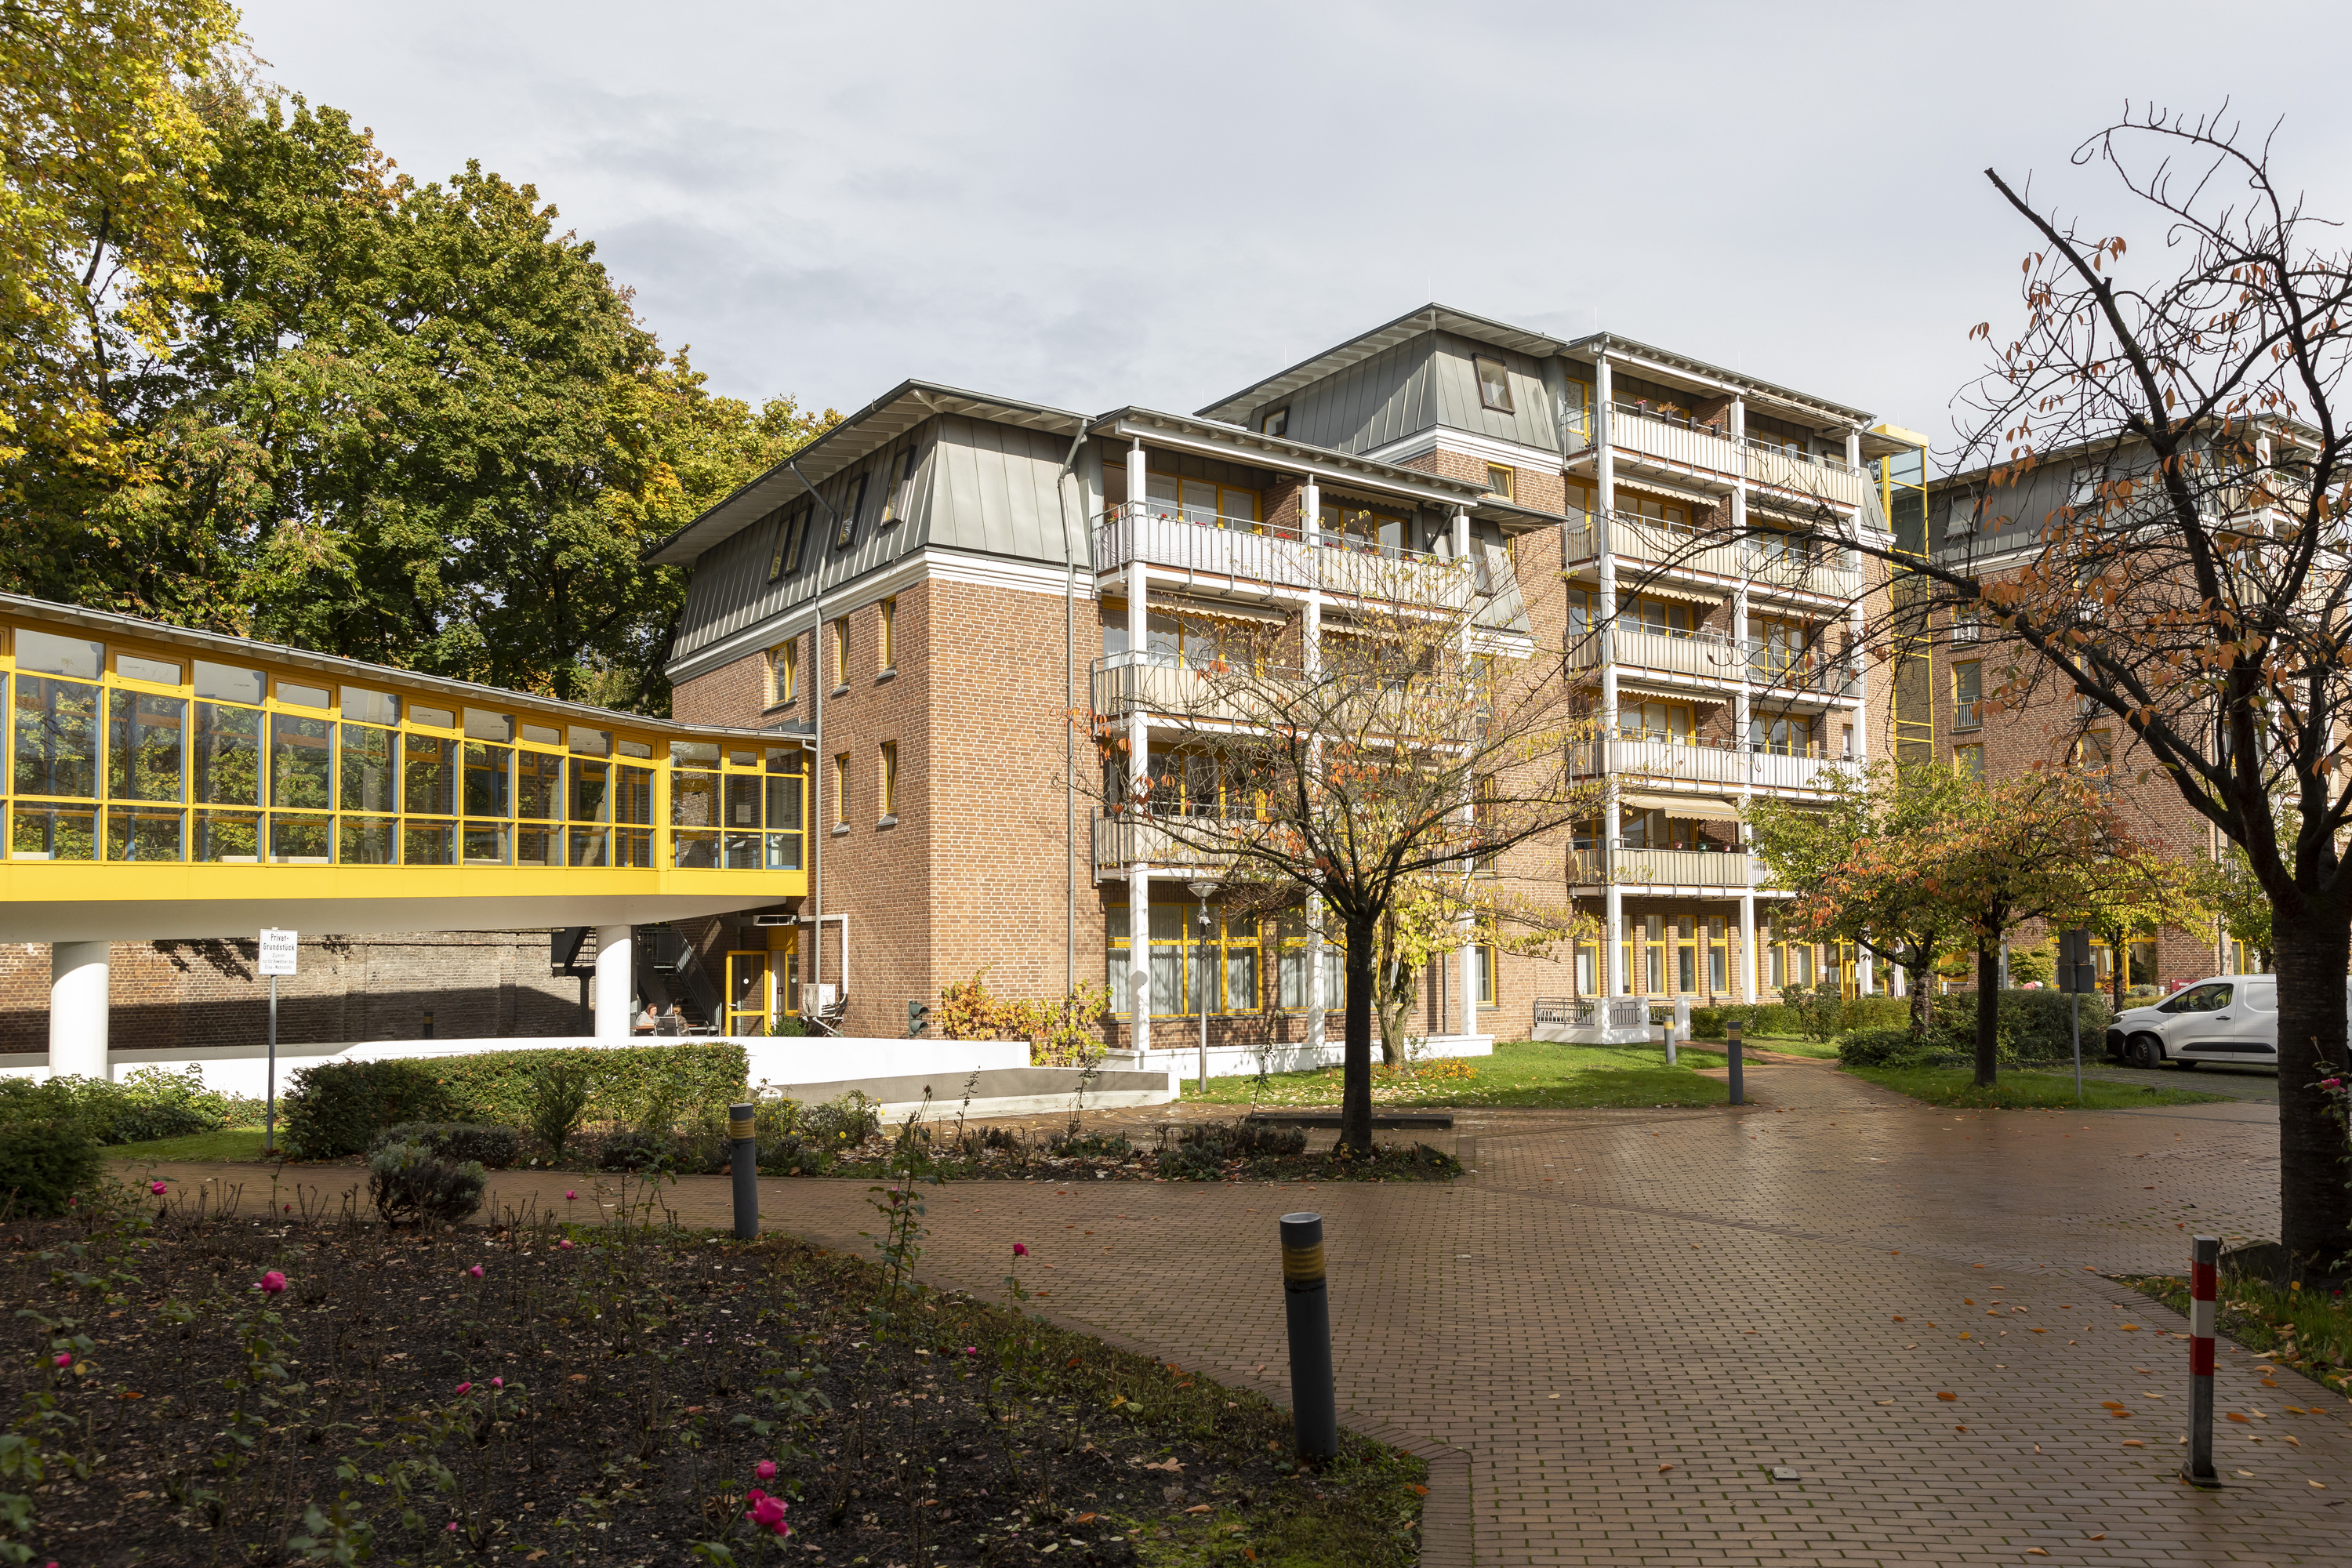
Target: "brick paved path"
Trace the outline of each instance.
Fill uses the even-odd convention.
[[[1750,1071],[1761,1105],[1738,1111],[1465,1112],[1455,1136],[1475,1177],[1451,1185],[1275,1187],[1117,1183],[955,1184],[931,1194],[925,1274],[936,1282],[993,1294],[1016,1239],[1033,1249],[1025,1277],[1056,1317],[1285,1397],[1275,1216],[1298,1207],[1326,1215],[1344,1418],[1367,1429],[1419,1436],[1445,1479],[1467,1476],[1470,1531],[1449,1530],[1459,1484],[1433,1492],[1427,1559],[1496,1564],[1613,1563],[2345,1563],[2352,1557],[2352,1405],[2290,1373],[2268,1386],[2250,1355],[2222,1354],[2218,1407],[2251,1417],[2218,1427],[2226,1490],[2200,1493],[2176,1483],[2187,1388],[2184,1322],[2092,1271],[2182,1271],[2189,1227],[2261,1234],[2275,1226],[2275,1110],[2245,1103],[2110,1113],[1963,1113],[1923,1109],[1815,1066],[1778,1065]],[[859,1183],[763,1182],[766,1223],[849,1249],[873,1220]],[[698,1178],[674,1190],[688,1220],[723,1218],[724,1184]],[[499,1184],[509,1202],[534,1185],[509,1172]]]

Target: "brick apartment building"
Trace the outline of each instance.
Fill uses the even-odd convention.
[[[2040,668],[2036,655],[1969,616],[1937,608],[1916,674],[1904,681],[1898,707],[1906,756],[1938,754],[1981,778],[2014,778],[2039,763],[2082,765],[2102,770],[2117,809],[2134,827],[2183,859],[2217,859],[2225,846],[2216,828],[2188,805],[2137,740],[2105,709],[2080,698],[2062,681],[2044,677],[1999,713],[1985,712],[1983,700],[2012,681],[2012,670],[2031,679]],[[2082,504],[2096,472],[2121,473],[2143,466],[2127,448],[2097,454],[2063,450],[2049,454],[2023,482],[1993,489],[1983,468],[1941,476],[1928,484],[1924,520],[1933,537],[1906,535],[1900,548],[1934,552],[1937,563],[1976,578],[1996,578],[2043,558],[2042,531],[2065,508]],[[2171,987],[2218,973],[2251,973],[2260,961],[2215,926],[2194,930],[2168,929],[2132,941],[2123,961],[2127,984]],[[2094,944],[2103,988],[2110,983],[2118,957],[2103,941]],[[2034,942],[2046,934],[2036,927],[2016,940]]]
[[[816,758],[810,893],[777,922],[722,919],[695,931],[740,1028],[802,1007],[820,984],[853,1034],[898,1034],[914,1003],[982,970],[1001,994],[1058,995],[1074,981],[1109,982],[1118,999],[1113,1045],[1191,1046],[1205,1013],[1213,1042],[1255,1041],[1264,986],[1276,988],[1284,1039],[1318,1041],[1339,999],[1330,954],[1312,934],[1201,912],[1192,885],[1214,873],[1176,862],[1145,823],[1096,821],[1076,777],[1094,764],[1087,724],[1118,726],[1158,772],[1176,766],[1184,727],[1134,671],[1178,665],[1221,625],[1327,629],[1349,615],[1338,581],[1350,555],[1476,572],[1480,649],[1507,658],[1562,650],[1599,728],[1577,771],[1608,784],[1608,805],[1565,845],[1524,845],[1492,873],[1596,914],[1601,939],[1544,959],[1470,950],[1424,976],[1416,1033],[1521,1037],[1539,1022],[1591,1038],[1663,998],[1751,999],[1801,982],[1876,986],[1866,959],[1787,940],[1773,919],[1784,899],[1741,846],[1738,807],[1755,795],[1818,799],[1836,772],[1893,746],[1895,685],[1860,654],[1861,632],[1885,605],[1885,574],[1855,552],[1809,543],[1825,533],[1885,542],[1892,502],[1918,507],[1920,443],[1856,409],[1604,332],[1570,342],[1432,305],[1349,340],[1188,416],[1130,406],[1096,416],[908,380],[665,542],[652,558],[693,571],[669,666],[677,721],[780,730],[809,741]],[[1727,522],[1756,536],[1735,545],[1697,537]]]

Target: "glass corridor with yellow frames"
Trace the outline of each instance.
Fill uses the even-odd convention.
[[[761,907],[800,896],[806,889],[807,752],[792,734],[692,726],[0,595],[0,680],[8,731],[0,854],[0,940],[70,941],[248,936],[261,924],[339,931],[636,923]]]

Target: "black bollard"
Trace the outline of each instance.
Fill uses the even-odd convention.
[[[1318,1214],[1300,1213],[1283,1215],[1279,1222],[1297,1447],[1302,1458],[1336,1458],[1338,1447],[1336,1400],[1331,1352],[1328,1293],[1324,1259],[1322,1221]]]
[[[1744,1104],[1742,1046],[1744,1027],[1742,1020],[1733,1019],[1726,1021],[1727,1049],[1729,1103],[1735,1105]]]
[[[756,1239],[759,1228],[754,1104],[743,1103],[730,1106],[729,1132],[731,1142],[730,1159],[735,1238],[746,1241]]]

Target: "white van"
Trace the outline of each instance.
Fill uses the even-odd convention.
[[[2157,1005],[2125,1010],[2116,1016],[2105,1034],[2106,1055],[2134,1067],[2153,1068],[2168,1061],[2188,1068],[2204,1060],[2277,1067],[2277,977],[2267,974],[2214,976],[2184,988]],[[2352,981],[2347,981],[2347,1004],[2352,1005]]]

